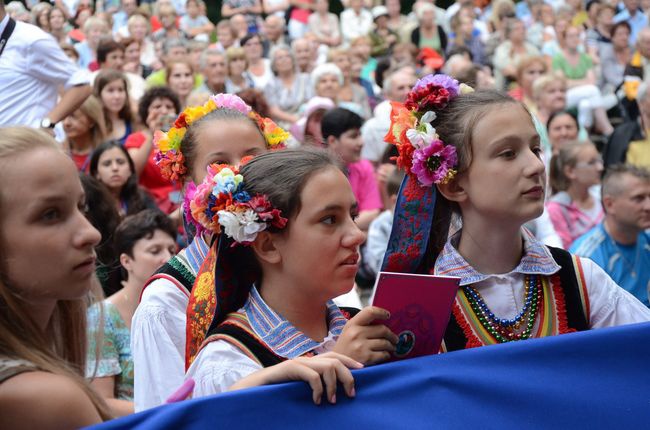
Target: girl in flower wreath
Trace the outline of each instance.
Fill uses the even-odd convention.
[[[420,79],[403,104],[392,103],[391,128],[386,138],[398,148],[397,164],[408,173],[399,194],[390,241],[382,270],[456,276],[462,278],[442,347],[447,351],[650,320],[650,311],[631,295],[615,284],[607,274],[591,261],[574,256],[563,250],[541,245],[522,225],[543,212],[546,180],[540,141],[529,113],[522,104],[496,91],[474,91],[443,74]],[[461,226],[456,232],[448,236],[451,217],[456,216]]]
[[[306,365],[315,379],[305,377],[313,387],[314,403],[320,403],[321,388],[316,374],[320,372],[327,387],[327,401],[336,404],[336,379],[342,381],[347,396],[354,396],[354,385],[348,369],[386,360],[398,339],[385,325],[371,322],[388,318],[388,311],[374,307],[365,308],[349,320],[331,300],[349,291],[353,286],[359,259],[359,247],[366,238],[355,222],[358,212],[358,205],[347,178],[340,166],[323,150],[297,149],[268,153],[256,157],[238,169],[223,165],[210,166],[204,183],[200,185],[191,204],[193,218],[204,228],[220,234],[219,253],[213,271],[204,273],[195,287],[196,302],[211,323],[191,362],[188,373],[196,382],[194,397],[288,379],[285,369]],[[334,365],[328,370],[322,366],[328,361]]]
[[[211,238],[209,234],[199,234],[194,237],[189,246],[181,251],[158,271],[146,285],[132,322],[132,351],[134,362],[134,399],[136,411],[158,406],[183,383],[185,368],[185,354],[186,310],[191,290],[198,272],[210,248]],[[192,197],[195,186],[203,181],[207,166],[213,163],[223,163],[237,165],[242,157],[256,155],[281,146],[288,135],[271,121],[256,114],[237,95],[219,94],[211,97],[207,104],[187,108],[180,114],[170,130],[165,133],[158,131],[154,132],[155,159],[164,178],[184,184],[186,201]]]

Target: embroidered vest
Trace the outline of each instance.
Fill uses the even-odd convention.
[[[251,327],[245,312],[235,312],[229,314],[223,322],[214,329],[210,330],[199,351],[212,341],[223,340],[228,342],[238,348],[251,359],[263,367],[269,367],[280,363],[288,359],[278,355],[267,345],[260,339]],[[354,308],[339,308],[347,319],[351,318],[360,311]],[[313,356],[313,353],[308,353],[303,356]]]
[[[543,337],[578,331],[588,330],[590,326],[589,321],[589,304],[582,266],[578,258],[561,248],[548,247],[553,258],[561,268],[559,272],[551,276],[543,277],[543,305],[538,312],[538,326],[531,337]],[[461,288],[458,293],[454,302],[450,319],[441,348],[443,352],[458,350],[498,343],[483,327],[467,302],[465,294]]]

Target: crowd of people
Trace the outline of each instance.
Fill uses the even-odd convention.
[[[635,0],[530,0],[454,1],[442,8],[433,1],[347,0],[337,15],[328,0],[223,0],[218,23],[210,21],[204,0],[98,0],[0,1],[0,233],[2,246],[0,299],[0,428],[76,428],[188,398],[288,380],[305,380],[312,386],[314,403],[336,403],[337,380],[349,397],[357,395],[351,370],[387,361],[399,339],[382,322],[389,313],[368,303],[370,291],[380,270],[459,276],[460,286],[441,352],[650,320],[650,2]],[[428,225],[425,235],[405,233],[413,226]],[[29,413],[37,403],[42,413]]]

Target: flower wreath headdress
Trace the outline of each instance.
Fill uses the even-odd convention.
[[[391,124],[384,141],[396,145],[398,151],[397,164],[407,174],[401,186],[396,204],[392,230],[381,271],[409,273],[428,273],[436,257],[428,255],[438,189],[433,184],[444,184],[453,179],[457,172],[457,154],[454,145],[447,145],[441,140],[432,124],[438,113],[445,109],[452,100],[462,94],[473,92],[472,88],[457,81],[449,76],[440,74],[427,76],[419,80],[409,93],[404,103],[391,102]]]
[[[278,126],[269,118],[262,117],[251,109],[240,97],[230,94],[217,94],[212,96],[204,105],[186,108],[178,117],[168,132],[157,130],[154,134],[154,145],[156,149],[154,160],[160,169],[162,176],[169,180],[175,181],[181,178],[187,171],[184,157],[181,151],[181,143],[190,125],[216,109],[230,109],[238,111],[254,120],[263,134],[269,149],[278,149],[284,147],[284,142],[289,138],[290,134]]]
[[[287,222],[286,218],[282,217],[280,210],[273,208],[266,195],[259,195],[252,196],[244,190],[244,179],[236,167],[223,164],[214,164],[207,167],[208,172],[202,184],[198,186],[190,202],[191,217],[198,230],[207,231],[217,234],[222,232],[233,240],[235,244],[248,245],[254,241],[258,233],[265,230],[270,226],[280,229],[284,228]],[[248,161],[251,157],[247,157],[242,162]]]
[[[397,165],[409,175],[416,177],[420,185],[424,187],[430,187],[434,184],[445,184],[454,177],[456,173],[457,156],[455,147],[442,142],[431,123],[436,119],[436,113],[444,109],[448,103],[460,94],[472,92],[472,88],[455,80],[445,74],[429,75],[419,80],[409,93],[404,104],[396,102],[391,102],[390,128],[385,138],[386,142],[396,145],[398,150]]]

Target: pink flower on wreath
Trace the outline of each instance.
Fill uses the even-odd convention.
[[[454,168],[457,162],[456,148],[451,145],[444,145],[442,141],[438,140],[434,140],[429,146],[419,149],[414,152],[413,159],[412,172],[417,176],[418,180],[422,186],[429,187],[434,184],[443,184],[452,179],[456,172]]]
[[[246,116],[252,109],[241,98],[235,95],[231,94],[227,94],[219,93],[221,94],[212,95],[210,98],[215,104],[217,108],[225,108],[234,110],[238,111]]]

